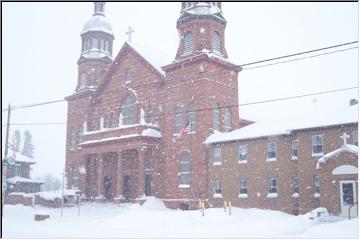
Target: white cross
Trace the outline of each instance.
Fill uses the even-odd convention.
[[[345,146],[347,144],[346,139],[351,137],[344,132],[342,136],[339,137],[342,139],[343,139],[344,143]]]
[[[135,30],[131,28],[131,26],[128,27],[128,32],[126,32],[126,35],[128,35],[128,42],[131,42],[131,35],[134,31]]]
[[[312,103],[313,101],[313,103],[315,107],[318,101],[316,98],[313,98]]]

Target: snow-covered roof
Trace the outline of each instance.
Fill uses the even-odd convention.
[[[221,13],[221,9],[209,2],[198,2],[195,4],[193,4],[189,7],[183,9],[183,12],[185,12],[196,15],[211,15],[219,13]]]
[[[132,48],[156,69],[162,74],[165,75],[165,72],[160,68],[163,66],[170,63],[174,58],[174,56],[160,51],[154,50],[154,49],[137,43],[131,42],[125,42]]]
[[[10,178],[7,178],[6,180],[7,182],[13,184],[15,184],[19,182],[26,183],[44,183],[43,181],[35,179],[25,178],[17,176],[14,177]]]
[[[83,34],[90,31],[100,31],[105,32],[109,34],[113,35],[113,33],[111,25],[109,21],[105,16],[101,15],[94,15],[84,26],[82,30],[81,34]]]
[[[62,193],[61,191],[41,191],[43,192],[38,192],[34,194],[46,200],[52,201],[56,199],[61,199]],[[80,191],[69,189],[64,189],[64,196],[76,196],[76,194]]]
[[[332,158],[338,156],[340,153],[345,152],[349,152],[358,155],[358,147],[354,145],[348,144],[344,144],[343,146],[333,151],[326,154],[319,159],[316,166],[316,169],[320,169],[323,164],[326,164],[327,161]]]
[[[143,130],[142,135],[143,136],[153,137],[157,138],[161,138],[161,133],[158,131],[154,129],[150,128]]]
[[[347,103],[337,108],[330,104],[326,104],[322,106],[310,106],[310,108],[297,108],[298,105],[291,103],[286,107],[279,104],[279,106],[274,108],[272,112],[272,116],[266,116],[258,118],[259,120],[254,123],[234,131],[221,133],[216,131],[206,139],[204,143],[209,144],[213,143],[239,140],[270,136],[291,134],[293,130],[309,129],[311,128],[331,126],[358,122],[358,106],[349,106]],[[261,108],[257,108],[260,114],[263,108],[270,107],[266,104]],[[242,113],[241,107],[239,112]],[[277,117],[278,113],[281,117]]]
[[[111,56],[110,55],[100,51],[97,50],[93,51],[95,50],[91,50],[88,52],[82,53],[82,56],[88,58],[100,58],[107,57],[111,58]]]
[[[17,162],[32,163],[36,163],[36,161],[35,160],[20,153],[16,153],[16,156],[15,161]]]
[[[118,137],[112,137],[100,139],[94,140],[85,141],[79,144],[79,146],[91,144],[102,143],[106,142],[119,140],[131,138],[141,136],[140,134],[128,134],[130,135],[125,135]]]

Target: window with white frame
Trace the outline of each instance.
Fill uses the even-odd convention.
[[[222,194],[222,181],[217,179],[216,181],[215,179],[214,192],[216,194]]]
[[[248,194],[248,180],[246,179],[241,179],[240,182],[240,194],[243,195]]]
[[[129,96],[125,98],[121,106],[121,121],[122,125],[129,125],[134,124],[136,123],[135,102],[133,97],[131,96]]]
[[[273,141],[272,143],[267,143],[267,160],[276,160],[276,145]]]
[[[184,154],[182,154],[180,158],[179,167],[180,185],[190,185],[191,164],[191,158],[190,154],[186,153]]]
[[[175,108],[175,114],[174,118],[175,124],[175,133],[180,133],[180,132],[183,127],[183,115],[181,107],[178,104]]]
[[[189,31],[184,34],[183,50],[183,54],[185,55],[190,54],[193,52],[193,36],[192,32]]]
[[[214,153],[213,164],[216,165],[221,165],[222,160],[222,156],[221,149],[220,145],[216,145],[214,148]]]
[[[312,137],[312,155],[322,155],[323,153],[323,136],[321,135],[315,135],[313,136]]]
[[[273,177],[269,177],[268,180],[268,194],[277,194],[278,190],[277,181],[277,179]]]
[[[221,118],[219,117],[221,117],[221,113],[220,106],[217,102],[215,105],[214,103],[213,114],[213,129],[216,130],[220,130],[220,126],[221,122],[220,123]]]
[[[294,195],[296,193],[299,194],[299,177],[293,176],[292,179],[292,191]]]
[[[213,52],[218,55],[221,55],[221,37],[219,32],[215,31],[214,31],[212,35],[212,44]]]
[[[292,144],[291,149],[292,147],[291,156],[293,160],[294,160],[298,158],[298,151],[299,141],[297,138],[296,140],[292,140]]]
[[[358,131],[354,131],[352,134],[352,139],[353,145],[359,146],[358,145]]]
[[[190,130],[191,132],[195,132],[196,130],[196,112],[194,104],[190,104],[188,108],[189,122],[190,126]]]
[[[239,161],[240,163],[244,163],[247,162],[247,145],[245,144],[241,145],[239,147]]]
[[[225,131],[230,131],[232,128],[232,121],[231,123],[232,117],[231,108],[229,107],[227,108],[225,108],[224,111],[224,117],[225,127]]]
[[[316,175],[314,177],[314,197],[319,197],[320,195],[320,176]]]

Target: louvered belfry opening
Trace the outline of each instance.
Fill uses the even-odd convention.
[[[214,31],[212,35],[212,45],[213,53],[219,55],[221,55],[221,40],[219,32],[215,31]]]
[[[189,31],[184,34],[184,44],[183,53],[184,55],[191,54],[193,51],[193,36],[192,32]]]

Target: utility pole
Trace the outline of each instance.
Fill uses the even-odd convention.
[[[9,103],[7,111],[8,112],[7,121],[6,133],[5,144],[5,155],[2,161],[2,210],[1,208],[2,216],[3,218],[4,208],[5,195],[6,187],[6,183],[7,163],[8,148],[9,136],[10,121],[11,109],[11,104]]]
[[[65,170],[61,173],[62,175],[62,187],[61,202],[61,217],[63,217],[63,213],[64,197],[64,187],[65,183],[64,185],[65,179],[65,174],[66,176]]]

